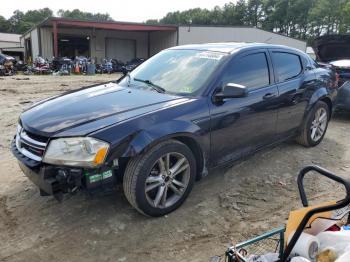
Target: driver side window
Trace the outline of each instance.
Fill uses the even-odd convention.
[[[223,80],[223,84],[232,83],[239,84],[251,89],[256,89],[267,86],[270,84],[269,70],[266,55],[263,51],[259,53],[249,54],[245,56],[234,59],[228,66],[224,75]]]

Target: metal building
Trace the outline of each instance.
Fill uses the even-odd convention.
[[[21,45],[20,40],[21,35],[17,34],[5,33],[0,33],[0,53],[6,54],[14,57],[19,60],[23,60],[23,55],[24,49]]]
[[[25,47],[25,54],[26,58],[34,58],[40,55],[50,60],[54,56],[61,56],[74,57],[80,55],[91,57],[99,64],[103,58],[114,58],[125,62],[136,57],[141,58],[147,58],[166,48],[178,45],[189,44],[217,42],[260,42],[286,45],[306,51],[306,43],[302,41],[252,27],[229,27],[207,26],[186,26],[164,25],[152,25],[137,23],[115,22],[85,21],[61,18],[48,18],[24,34],[21,38],[22,45]]]

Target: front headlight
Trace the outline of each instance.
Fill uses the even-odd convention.
[[[73,137],[71,138],[61,138],[50,141],[49,145],[44,155],[43,162],[51,164],[60,165],[74,166],[81,167],[95,167],[103,163],[108,152],[109,144],[100,140],[95,139],[90,137]]]

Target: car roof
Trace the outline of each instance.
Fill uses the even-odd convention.
[[[170,48],[168,49],[177,50],[184,50],[188,49],[193,50],[199,50],[216,52],[220,52],[224,53],[231,54],[239,50],[245,49],[264,48],[272,48],[285,49],[287,50],[301,52],[300,50],[293,48],[281,45],[268,44],[264,43],[258,43],[236,42],[225,42],[223,43],[213,43],[199,44],[183,45]]]

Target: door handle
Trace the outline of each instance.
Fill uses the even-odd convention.
[[[263,98],[264,100],[271,99],[277,96],[276,95],[275,93],[268,93],[264,95]]]

